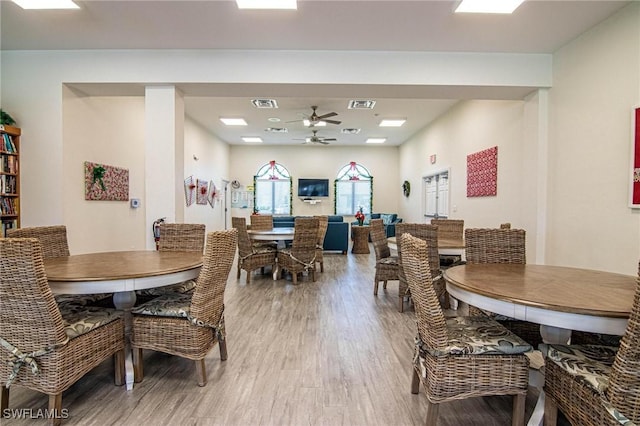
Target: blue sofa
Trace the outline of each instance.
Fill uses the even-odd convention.
[[[342,216],[330,215],[328,218],[328,226],[323,246],[323,250],[328,251],[339,251],[343,254],[347,253],[349,241],[349,223],[345,222]],[[297,216],[274,216],[273,219],[274,227],[294,227],[295,217]]]
[[[375,213],[370,214],[365,215],[364,225],[369,225],[371,219],[383,219],[386,235],[387,238],[396,236],[395,226],[397,223],[401,223],[402,219],[397,217],[397,214]],[[351,225],[357,225],[358,221],[354,221]]]

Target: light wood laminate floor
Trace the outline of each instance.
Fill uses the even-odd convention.
[[[426,409],[425,394],[411,395],[410,390],[413,341],[416,330],[413,308],[397,311],[397,281],[390,282],[387,290],[373,296],[374,254],[355,255],[324,254],[325,272],[316,274],[316,283],[305,277],[296,287],[288,280],[273,281],[271,274],[254,275],[251,284],[245,284],[245,271],[237,281],[235,265],[230,275],[225,298],[229,358],[221,363],[217,346],[207,357],[208,386],[197,387],[194,362],[156,352],[144,351],[145,378],[130,391],[113,385],[113,365],[106,361],[63,394],[63,407],[68,409],[70,417],[62,424],[75,425],[140,425],[419,425],[424,424]],[[444,404],[440,409],[440,425],[510,425],[511,397],[485,397]],[[35,410],[47,408],[47,396],[14,386],[11,390],[10,408]],[[44,420],[1,419],[1,425],[44,424]],[[538,395],[532,389],[527,398],[527,420]]]

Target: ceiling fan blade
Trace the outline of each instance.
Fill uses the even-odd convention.
[[[331,112],[326,114],[318,116],[316,118],[321,120],[325,118],[333,117],[339,115],[335,112]]]
[[[323,119],[322,121],[326,122],[327,123],[338,125],[341,124],[341,121],[335,120],[327,120]]]
[[[328,145],[329,143],[325,141],[327,140],[318,140],[320,141],[316,141],[321,144]]]
[[[324,138],[323,141],[337,141],[337,139],[335,138]]]

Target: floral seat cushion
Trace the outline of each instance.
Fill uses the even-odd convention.
[[[167,317],[188,318],[191,303],[192,293],[167,293],[132,309],[132,313],[142,315],[147,315]]]
[[[568,373],[575,377],[580,381],[587,384],[601,395],[607,387],[609,374],[618,348],[611,346],[585,345],[567,345],[551,344],[548,350],[548,358]]]
[[[427,352],[434,356],[461,355],[477,355],[504,354],[508,355],[525,353],[532,350],[532,346],[495,321],[487,317],[452,317],[446,319],[448,339],[446,346],[438,348],[429,348],[423,343],[419,341],[419,352]]]
[[[54,298],[58,304],[66,304],[73,303],[81,305],[87,305],[94,302],[104,299],[111,298],[113,294],[107,293],[102,293],[98,294],[63,294],[55,295]]]
[[[389,265],[398,265],[398,258],[395,256],[390,256],[378,260],[377,263]]]
[[[114,309],[96,307],[92,306],[85,306],[78,304],[70,303],[66,303],[59,306],[64,325],[64,330],[67,336],[72,339],[111,322],[116,320],[121,317],[121,312]]]
[[[195,288],[196,284],[196,280],[193,279],[182,282],[166,286],[147,289],[139,290],[135,293],[142,296],[160,296],[171,293],[187,293],[191,291]]]

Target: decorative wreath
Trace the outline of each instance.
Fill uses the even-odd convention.
[[[405,180],[402,185],[403,191],[405,197],[409,197],[411,189],[410,182],[407,180]]]

